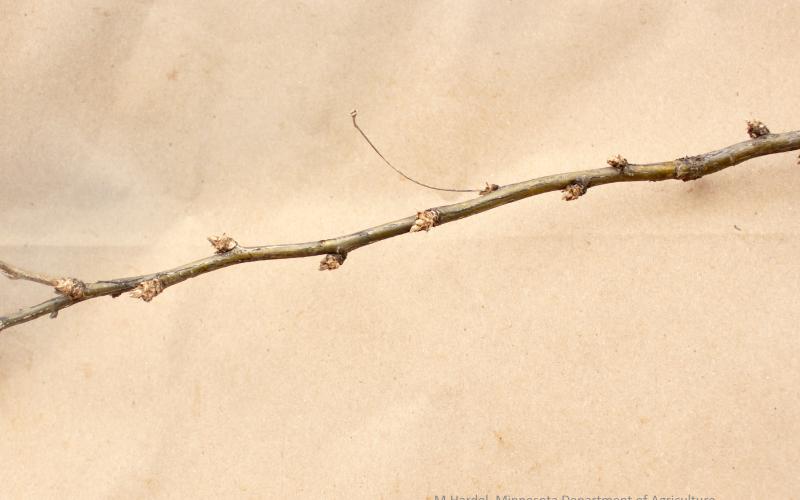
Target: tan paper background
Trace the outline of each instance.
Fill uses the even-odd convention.
[[[563,203],[557,193],[536,197],[452,224],[359,249],[338,272],[317,273],[317,258],[241,265],[169,289],[150,304],[126,298],[94,300],[0,334],[0,498],[432,498],[436,495],[595,496],[712,496],[718,499],[799,498],[800,396],[798,167],[795,154],[766,157],[695,182],[615,185],[594,189],[577,202]],[[756,116],[777,132],[800,128],[799,2],[309,2],[33,1],[0,1],[0,258],[31,269],[95,280],[153,272],[208,255],[207,235],[227,231],[244,244],[304,241],[337,236],[465,197],[423,190],[386,169],[353,130],[348,113],[357,106],[361,124],[394,162],[425,182],[459,187],[512,182],[560,171],[597,167],[616,152],[640,163],[704,152],[746,139],[744,120]],[[52,292],[35,284],[2,280],[0,286],[2,313],[47,299]]]

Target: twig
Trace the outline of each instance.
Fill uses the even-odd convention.
[[[607,167],[552,175],[500,187],[483,195],[463,202],[422,210],[411,216],[340,237],[304,243],[242,247],[226,235],[210,238],[217,253],[203,259],[161,272],[134,277],[85,283],[73,278],[55,279],[22,270],[0,261],[0,270],[13,279],[26,279],[57,288],[60,296],[0,318],[0,330],[32,320],[46,314],[53,316],[60,310],[83,301],[104,296],[116,297],[130,291],[132,296],[149,301],[170,286],[211,271],[242,263],[266,260],[296,258],[324,255],[320,270],[332,270],[342,265],[349,253],[361,247],[410,232],[420,232],[526,198],[552,191],[564,190],[567,197],[573,199],[585,194],[590,187],[619,182],[679,180],[694,180],[757,157],[800,149],[800,130],[772,135],[762,124],[753,128],[758,137],[710,153],[652,164],[633,164],[616,156]]]
[[[8,278],[13,280],[22,279],[46,285],[55,286],[57,281],[57,278],[50,277],[39,273],[33,273],[0,261],[0,271]]]

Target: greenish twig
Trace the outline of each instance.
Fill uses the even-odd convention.
[[[563,190],[565,199],[572,200],[584,195],[588,189],[601,185],[619,182],[656,181],[675,179],[686,181],[694,180],[757,157],[800,149],[800,131],[772,134],[760,122],[755,126],[749,123],[748,132],[755,138],[713,152],[658,163],[644,164],[633,164],[618,156],[610,159],[608,167],[552,175],[499,187],[477,197],[458,203],[423,210],[414,215],[339,237],[303,243],[242,247],[229,236],[212,237],[211,241],[217,251],[214,255],[162,272],[127,278],[87,283],[71,278],[54,279],[23,271],[0,261],[0,269],[13,278],[21,278],[56,287],[58,296],[40,304],[0,317],[0,330],[32,320],[46,314],[53,316],[60,310],[84,301],[104,296],[116,297],[125,292],[149,302],[165,289],[193,277],[232,265],[263,260],[297,258],[324,255],[320,270],[333,270],[343,264],[348,253],[366,245],[411,232],[429,230],[433,227],[477,214],[519,200],[552,191]]]

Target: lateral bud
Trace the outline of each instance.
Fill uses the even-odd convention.
[[[343,253],[334,253],[325,255],[321,261],[319,265],[319,270],[321,271],[338,269],[342,265],[346,258],[346,254],[342,252]]]
[[[765,124],[758,120],[751,120],[747,121],[747,131],[749,136],[754,139],[770,134],[770,132],[768,128]]]
[[[208,240],[216,250],[216,253],[221,254],[226,253],[234,249],[238,246],[238,242],[231,237],[224,233],[222,236],[217,236],[213,235],[208,237]]]
[[[610,157],[607,161],[608,165],[622,172],[623,172],[629,164],[627,159],[618,154],[618,155]]]
[[[440,222],[440,215],[438,211],[434,209],[429,209],[423,211],[417,212],[415,223],[410,227],[410,232],[428,231]]]
[[[80,280],[73,278],[62,278],[56,280],[54,287],[56,292],[69,298],[75,300],[83,298],[86,292],[86,284]]]
[[[151,280],[143,281],[134,289],[130,293],[130,297],[135,298],[139,298],[146,302],[150,302],[153,298],[161,293],[164,289],[164,283],[159,279],[153,279]]]
[[[588,186],[585,180],[581,179],[576,179],[576,181],[566,186],[562,191],[563,192],[562,199],[566,201],[572,201],[577,199],[586,193]]]

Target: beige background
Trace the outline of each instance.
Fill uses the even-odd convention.
[[[800,449],[799,249],[796,154],[760,159],[696,182],[620,185],[596,188],[578,202],[564,203],[557,194],[539,196],[422,234],[400,237],[356,251],[338,272],[316,272],[318,258],[244,265],[222,270],[170,289],[149,304],[127,298],[95,300],[7,331],[0,336],[0,498],[431,498],[435,495],[673,495],[724,498],[798,498]],[[425,182],[460,187],[507,183],[565,170],[598,167],[613,153],[644,163],[704,152],[746,139],[744,120],[756,116],[777,132],[800,128],[799,2],[300,2],[0,1],[0,258],[40,271],[97,280],[161,270],[211,253],[205,236],[226,231],[244,244],[306,241],[347,233],[465,197],[422,190],[383,167],[350,125],[349,110],[359,108],[361,124],[392,160]],[[2,280],[0,304],[4,313],[51,297],[42,286]]]

